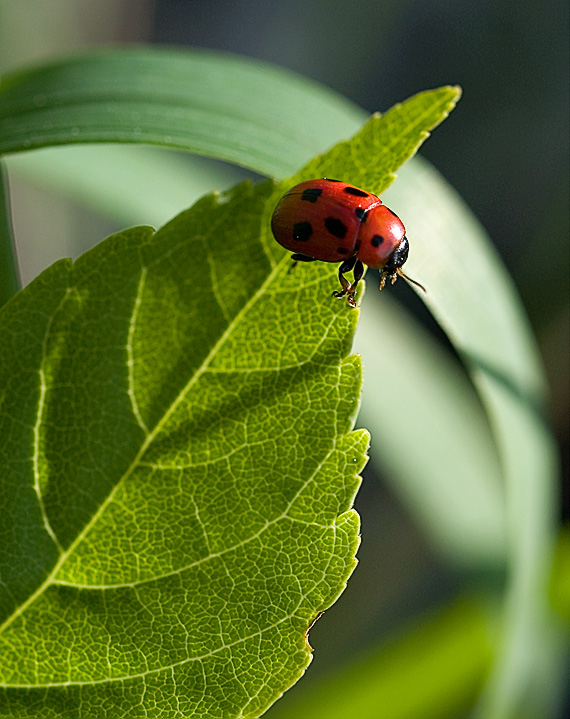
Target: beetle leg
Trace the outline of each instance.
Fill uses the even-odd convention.
[[[358,261],[356,255],[355,255],[342,262],[339,268],[339,280],[343,290],[333,292],[332,296],[340,298],[346,295],[350,306],[355,307],[353,286],[344,276],[344,274],[353,270]],[[362,275],[361,273],[359,279]]]
[[[288,271],[288,274],[295,268],[298,262],[312,262],[316,259],[299,253],[291,254],[291,258],[293,261]]]
[[[363,263],[359,260],[355,261],[353,277],[354,275],[354,280],[347,293],[348,297],[348,304],[352,307],[356,307],[356,303],[354,298],[356,291],[357,286],[361,279],[363,275],[364,269]]]
[[[359,260],[357,260],[354,266],[354,271],[353,275],[354,277],[354,281],[352,285],[351,290],[355,291],[357,286],[359,282],[362,278],[364,272],[364,268],[363,263]]]

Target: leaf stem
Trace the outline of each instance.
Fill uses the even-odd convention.
[[[9,191],[6,172],[4,165],[0,163],[0,307],[4,305],[20,288],[20,280],[17,265],[16,253],[13,238],[9,206]]]

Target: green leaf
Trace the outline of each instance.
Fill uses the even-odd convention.
[[[60,144],[99,142],[147,143],[178,148],[222,158],[269,175],[286,176],[337,140],[356,131],[365,115],[360,109],[318,84],[271,66],[234,56],[196,50],[172,50],[146,48],[97,52],[23,72],[5,75],[0,82],[0,154]]]
[[[357,515],[350,509],[367,445],[367,433],[351,431],[358,406],[360,379],[358,359],[347,356],[358,313],[329,296],[335,268],[289,273],[286,253],[269,238],[268,218],[281,190],[266,182],[253,188],[246,184],[223,196],[206,198],[158,232],[139,227],[108,239],[72,264],[58,262],[6,305],[0,315],[0,331],[6,339],[0,372],[3,460],[8,478],[4,486],[4,625],[0,640],[4,715],[66,716],[78,710],[128,717],[144,711],[158,715],[175,704],[174,716],[256,716],[303,673],[311,655],[304,635],[312,620],[338,596],[354,566],[358,535]],[[426,128],[416,122],[416,139],[409,138],[408,115],[392,126],[412,148]],[[376,130],[386,120],[372,119]],[[392,171],[398,158],[387,158]]]
[[[302,673],[311,656],[304,634],[318,613],[335,601],[353,567],[358,538],[358,516],[350,509],[367,445],[366,432],[350,433],[358,405],[360,376],[357,358],[346,357],[358,314],[330,297],[330,273],[301,287],[282,251],[279,263],[258,236],[263,207],[274,202],[274,187],[266,182],[253,188],[245,184],[225,196],[207,197],[157,232],[139,227],[109,238],[76,262],[57,262],[3,308],[0,318],[3,351],[0,362],[3,486],[2,609],[5,622],[1,636],[2,716],[74,716],[140,716],[142,703],[149,716],[201,716],[256,716]],[[321,311],[314,312],[314,296],[322,297]]]
[[[552,435],[544,419],[542,408],[545,394],[545,382],[537,348],[524,310],[511,281],[484,231],[450,186],[427,163],[417,162],[413,174],[405,166],[401,172],[402,182],[395,183],[384,198],[396,212],[405,207],[407,233],[412,247],[406,268],[410,275],[426,285],[428,292],[420,295],[441,325],[464,361],[487,412],[502,466],[505,497],[509,578],[505,603],[504,634],[499,641],[497,662],[491,675],[483,715],[501,717],[548,716],[547,703],[550,669],[558,631],[549,610],[547,592],[555,528],[554,518],[557,477],[557,456]]]
[[[309,177],[322,177],[338,175],[378,194],[382,194],[395,179],[397,169],[414,155],[424,141],[429,137],[430,131],[442,122],[454,108],[461,95],[461,88],[454,86],[444,86],[439,88],[418,93],[402,103],[394,106],[384,114],[376,113],[361,131],[353,139],[338,144],[329,151],[309,162],[295,177],[300,180]]]

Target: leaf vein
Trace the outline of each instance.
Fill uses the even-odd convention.
[[[134,356],[133,345],[139,311],[142,302],[147,272],[147,268],[143,266],[141,269],[141,274],[134,303],[133,310],[129,326],[126,350],[127,350],[128,386],[128,393],[134,415],[139,425],[147,438],[149,434],[149,430],[141,415],[135,393],[134,366]]]
[[[52,580],[53,584],[92,589],[103,590],[138,586],[169,577],[179,575],[184,572],[206,563],[211,560],[222,557],[244,546],[257,539],[272,526],[285,519],[292,521],[298,521],[288,516],[291,509],[297,499],[318,474],[337,448],[336,441],[319,463],[313,472],[301,485],[291,498],[281,513],[265,523],[258,531],[238,542],[217,552],[213,552],[201,558],[173,571],[132,582],[104,585],[79,585],[75,583],[56,579]],[[323,526],[329,529],[331,525],[320,525],[316,523],[302,522],[314,526]]]

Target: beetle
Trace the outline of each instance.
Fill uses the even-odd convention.
[[[381,271],[380,291],[389,279],[394,284],[399,275],[426,291],[422,285],[404,274],[401,268],[408,258],[409,246],[404,225],[396,214],[382,203],[379,197],[342,181],[325,178],[307,180],[292,187],[279,201],[272,215],[271,228],[277,242],[292,252],[293,268],[298,261],[309,262],[317,260],[327,262],[340,262],[339,279],[342,290],[333,292],[333,296],[340,298],[346,296],[349,306],[356,307],[355,295],[358,284],[364,272],[364,265]],[[352,284],[343,276],[352,270],[354,279]]]

